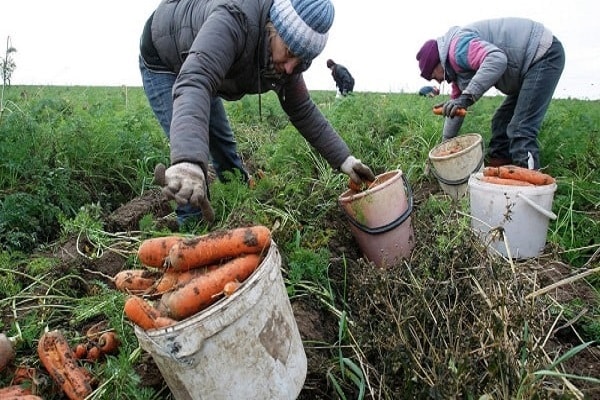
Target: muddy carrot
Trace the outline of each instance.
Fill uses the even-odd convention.
[[[179,320],[186,318],[200,311],[219,299],[216,295],[223,292],[225,284],[235,280],[242,282],[257,268],[262,258],[256,254],[248,254],[233,259],[214,270],[195,278],[185,285],[173,291],[165,293],[157,307],[160,312],[174,319]]]
[[[120,342],[115,332],[113,331],[109,331],[101,334],[98,340],[98,346],[103,354],[111,354],[116,352],[120,344]]]
[[[155,271],[151,271],[146,269],[129,269],[118,272],[113,278],[113,282],[116,288],[120,291],[131,294],[142,294],[149,290],[155,283],[160,274]]]
[[[17,384],[13,384],[15,385],[8,386],[0,389],[0,399],[4,399],[11,398],[19,399],[24,396],[31,395],[32,393],[31,389],[22,386]]]
[[[138,257],[141,263],[146,266],[158,268],[164,267],[168,257],[171,247],[183,239],[181,236],[165,236],[163,237],[149,238],[142,242],[138,249]]]
[[[487,183],[503,185],[516,186],[535,186],[531,183],[514,179],[502,178],[495,176],[482,176],[480,180]]]
[[[459,108],[456,112],[456,116],[464,117],[467,113],[467,110],[463,108]],[[443,113],[443,107],[439,106],[441,107],[434,107],[433,109],[433,113],[436,115],[442,115]]]
[[[74,356],[77,359],[85,359],[87,356],[88,351],[86,345],[82,343],[78,344],[78,346],[77,344],[73,350]]]
[[[513,165],[504,165],[506,166],[494,167],[485,167],[483,171],[483,176],[496,176],[501,178],[518,180],[528,182],[534,185],[546,185],[555,183],[555,179],[549,175],[536,170],[531,170],[526,168]]]
[[[124,312],[131,321],[145,330],[160,328],[171,325],[176,323],[176,321],[166,318],[152,305],[139,296],[131,295],[126,301],[124,307]]]
[[[67,397],[72,400],[84,400],[92,391],[91,383],[93,379],[91,375],[85,368],[78,366],[74,355],[65,338],[60,331],[55,330],[44,333],[40,339],[38,346],[38,355],[41,362],[55,382],[59,385]]]
[[[218,266],[214,265],[201,268],[192,269],[187,271],[181,271],[181,272],[169,270],[165,271],[160,278],[157,279],[155,285],[149,290],[148,294],[162,294],[186,283],[198,276],[205,273],[208,270],[216,268]]]
[[[265,250],[269,247],[271,240],[271,232],[267,227],[259,225],[249,227],[237,228],[224,231],[216,231],[191,239],[185,239],[175,244],[171,249],[169,254],[169,258],[172,270],[179,271],[183,271],[216,263],[226,259],[237,257],[246,254],[258,254]]]

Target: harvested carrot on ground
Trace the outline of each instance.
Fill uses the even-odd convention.
[[[170,250],[172,246],[181,241],[184,237],[172,235],[174,236],[168,236],[145,239],[140,245],[138,249],[138,258],[143,265],[156,268],[161,268],[166,266]]]
[[[224,231],[216,231],[191,239],[186,239],[179,242],[174,245],[169,253],[170,269],[176,271],[184,271],[216,263],[226,259],[238,257],[245,254],[257,254],[263,252],[270,246],[271,238],[271,232],[267,227],[259,225],[249,227],[237,228]]]
[[[158,272],[145,269],[131,269],[118,272],[113,278],[113,282],[116,288],[120,291],[131,294],[142,294],[149,290],[155,283],[160,274]]]
[[[31,389],[26,387],[22,387],[22,386],[18,384],[13,384],[15,385],[8,386],[0,389],[0,399],[5,399],[12,398],[19,399],[24,396],[31,395],[32,393]]]
[[[225,284],[229,282],[236,281],[242,282],[251,275],[260,263],[261,257],[257,254],[248,254],[233,259],[217,268],[192,280],[183,286],[173,291],[165,293],[157,307],[160,313],[167,315],[171,318],[178,320],[186,318],[200,311],[219,299],[215,295],[223,292]]]
[[[40,339],[38,345],[38,356],[43,365],[53,379],[61,388],[67,397],[72,400],[84,400],[92,391],[92,384],[93,378],[89,372],[83,367],[78,366],[76,359],[67,341],[60,331],[55,330],[44,333]]]
[[[86,345],[82,343],[81,343],[77,345],[76,345],[74,349],[73,348],[74,358],[82,360],[87,358],[87,356],[88,350]]]
[[[118,349],[120,342],[115,332],[113,331],[109,331],[101,334],[98,340],[98,346],[103,354],[111,354],[115,353]]]
[[[168,318],[163,315],[152,305],[139,296],[132,295],[125,301],[124,310],[125,314],[131,321],[145,330],[163,328],[175,324],[177,321]]]
[[[547,185],[555,183],[555,179],[549,175],[536,170],[531,170],[526,168],[513,165],[504,165],[506,166],[492,167],[485,167],[483,171],[483,176],[495,176],[506,179],[513,179],[528,182],[534,185]]]
[[[501,178],[496,176],[482,176],[480,180],[484,182],[495,184],[514,186],[534,186],[533,184],[525,181],[522,181],[514,179]]]

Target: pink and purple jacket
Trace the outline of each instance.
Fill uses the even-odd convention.
[[[463,27],[451,27],[444,36],[437,38],[441,63],[444,69],[445,79],[452,84],[451,98],[456,98],[463,94],[470,95],[475,101],[493,86],[506,95],[518,94],[524,76],[530,67],[544,55],[552,43],[553,37],[552,32],[538,22],[521,18],[502,18],[479,21]]]

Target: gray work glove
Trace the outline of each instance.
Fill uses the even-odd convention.
[[[471,106],[474,102],[471,96],[462,94],[458,98],[449,100],[442,104],[442,115],[452,118],[457,115],[460,109],[466,109]]]
[[[163,186],[163,192],[168,198],[176,201],[179,206],[189,204],[201,210],[203,218],[209,222],[214,222],[214,212],[207,197],[207,185],[204,172],[199,165],[187,162],[184,162],[173,165],[164,171],[164,175],[160,177],[160,169],[158,165],[155,169],[155,179],[159,184]]]
[[[340,170],[347,175],[348,175],[353,182],[359,185],[363,183],[369,183],[375,181],[375,176],[369,167],[364,164],[358,159],[352,156],[348,156],[345,160],[340,167]]]

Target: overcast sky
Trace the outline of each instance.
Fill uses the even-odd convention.
[[[305,75],[310,90],[336,90],[325,61],[330,58],[349,68],[356,81],[355,91],[394,92],[412,92],[429,83],[420,77],[415,56],[423,41],[443,35],[449,27],[487,18],[511,16],[532,18],[544,23],[563,43],[566,53],[566,66],[555,94],[556,98],[600,99],[600,24],[598,20],[600,4],[597,0],[508,0],[491,2],[478,0],[444,1],[435,0],[408,2],[400,0],[333,0],[336,10],[335,20],[325,49]],[[144,23],[159,1],[155,0],[105,0],[101,1],[71,0],[2,0],[0,8],[0,57],[4,58],[8,39],[17,52],[12,54],[17,66],[12,77],[12,84],[110,86],[142,86],[137,63],[139,37]]]

